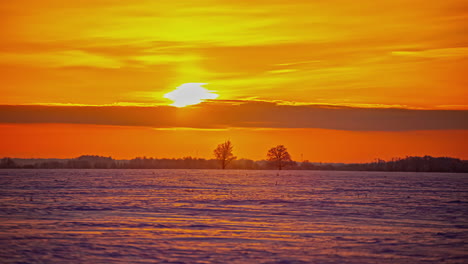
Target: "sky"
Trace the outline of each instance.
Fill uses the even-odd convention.
[[[293,159],[328,162],[361,162],[411,155],[449,156],[468,159],[468,78],[466,72],[468,65],[468,2],[461,0],[431,1],[384,0],[380,1],[311,0],[216,0],[152,1],[90,0],[72,1],[50,0],[17,0],[0,2],[0,156],[68,158],[86,154],[104,155],[119,158],[132,158],[136,156],[171,157],[192,156],[210,158],[217,144],[230,139],[239,158],[264,159],[269,148],[282,143],[288,148]],[[194,100],[201,103],[184,107],[172,97],[182,92],[177,88],[185,87],[189,96],[192,89],[206,89],[205,100]]]

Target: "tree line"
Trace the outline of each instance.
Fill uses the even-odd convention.
[[[45,169],[227,169],[268,170],[272,169],[309,170],[337,170],[360,171],[401,171],[424,172],[468,172],[468,161],[447,157],[433,157],[429,156],[417,157],[396,158],[389,161],[385,161],[380,159],[370,163],[336,164],[324,163],[314,163],[307,161],[297,162],[292,160],[291,156],[284,145],[278,145],[269,149],[266,154],[266,159],[258,161],[247,159],[238,159],[234,154],[234,148],[232,143],[228,140],[218,145],[213,151],[214,159],[208,159],[192,157],[187,157],[175,159],[161,159],[155,158],[139,157],[129,160],[116,160],[111,157],[107,157],[94,155],[85,155],[72,159],[44,159],[28,162],[21,159],[6,158],[0,159],[0,168]]]

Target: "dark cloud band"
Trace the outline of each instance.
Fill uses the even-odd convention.
[[[392,131],[427,130],[468,129],[468,110],[421,110],[385,108],[362,108],[327,106],[301,106],[281,105],[266,102],[216,103],[212,102],[185,108],[178,108],[167,106],[146,107],[126,106],[55,106],[33,105],[0,105],[0,123],[63,123],[131,126],[142,126],[160,128],[182,127],[201,128],[220,128],[235,127],[258,128],[316,128],[359,131]]]

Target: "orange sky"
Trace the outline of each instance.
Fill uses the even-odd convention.
[[[462,119],[467,116],[468,80],[465,72],[468,67],[468,36],[465,32],[468,15],[468,3],[461,0],[433,1],[422,0],[362,1],[332,0],[328,1],[226,0],[151,1],[90,0],[76,1],[46,0],[16,0],[0,2],[0,80],[0,115],[1,136],[0,156],[31,157],[71,157],[82,154],[110,155],[125,158],[141,155],[164,157],[195,155],[209,157],[217,143],[231,137],[241,157],[262,159],[270,145],[283,144],[290,148],[293,157],[303,156],[312,161],[363,161],[409,155],[447,155],[468,159],[467,128]],[[164,95],[183,83],[207,83],[205,87],[220,95],[206,106],[187,108],[183,114],[190,120],[181,131],[179,122],[166,122],[162,125],[140,124],[152,117],[149,113],[124,115],[113,112],[107,116],[109,120],[86,118],[65,108],[73,105],[98,106],[108,110],[111,105],[156,107],[172,104]],[[65,107],[46,114],[42,111],[35,112],[33,120],[22,117],[23,105],[39,105]],[[396,108],[434,110],[420,119],[420,112],[396,112],[382,114],[382,108]],[[352,126],[347,122],[349,113],[346,107],[366,108],[365,115],[361,120],[352,113]],[[339,107],[336,113],[322,113],[299,106]],[[170,109],[163,108],[153,117],[156,121],[174,118]],[[227,120],[219,128],[219,115],[217,103],[226,108]],[[1,105],[16,106],[2,113]],[[261,107],[250,107],[257,102],[266,103]],[[413,126],[407,126],[415,120],[424,120]],[[266,106],[273,101],[277,107]],[[53,139],[61,144],[47,143]],[[126,143],[119,143],[125,135]]]
[[[178,158],[187,156],[212,158],[212,150],[226,139],[230,139],[235,145],[234,151],[239,158],[246,157],[257,160],[264,159],[269,148],[278,144],[286,145],[293,159],[300,161],[301,159],[320,162],[353,162],[372,161],[376,158],[387,159],[409,155],[424,155],[464,157],[468,146],[466,139],[468,135],[467,130],[392,132],[383,132],[347,131],[320,129],[247,129],[234,128],[224,130],[172,129],[155,129],[143,127],[127,127],[84,125],[52,124],[27,124],[17,125],[5,124],[0,126],[0,137],[4,139],[13,138],[18,140],[5,140],[2,144],[2,152],[18,157],[33,157],[64,158],[75,157],[89,153],[98,153],[102,155],[123,159],[133,158],[139,156],[166,158]]]

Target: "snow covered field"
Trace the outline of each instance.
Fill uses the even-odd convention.
[[[360,263],[468,263],[468,174],[427,173],[300,171],[276,171],[190,170],[0,170],[0,263]]]

